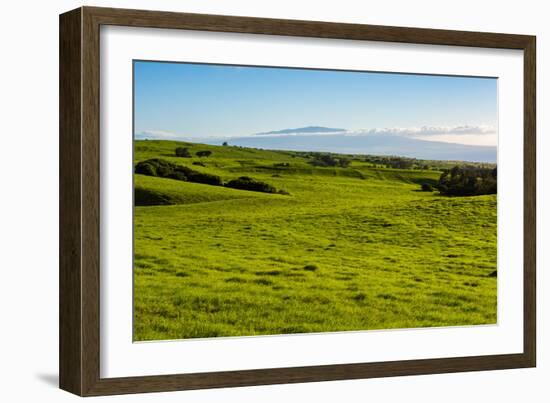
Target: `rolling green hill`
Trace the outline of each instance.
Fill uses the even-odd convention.
[[[288,195],[263,193],[134,174],[136,197],[150,202],[135,207],[134,326],[135,341],[206,337],[485,324],[496,323],[496,195],[453,198],[420,191],[419,183],[435,183],[441,174],[436,170],[381,168],[363,158],[348,156],[352,163],[345,168],[312,166],[310,153],[266,150],[165,141],[135,141],[135,162],[158,158],[202,172],[220,176],[225,182],[245,175],[286,191]],[[175,147],[188,147],[193,158],[174,157]],[[209,150],[212,156],[199,158],[195,152]]]

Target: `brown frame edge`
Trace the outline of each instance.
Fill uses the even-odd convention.
[[[81,396],[103,395],[321,381],[535,367],[536,363],[536,125],[536,40],[533,36],[320,22],[164,12],[87,7],[82,7],[60,15],[60,258],[59,296],[60,342],[59,346],[60,388]],[[301,367],[119,378],[100,378],[99,310],[99,34],[101,25],[114,25],[328,38],[495,48],[519,49],[524,51],[524,353],[515,354]]]

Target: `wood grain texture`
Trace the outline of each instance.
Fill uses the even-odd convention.
[[[530,37],[524,49],[524,354],[532,366],[536,366],[536,41],[535,37]]]
[[[100,137],[99,114],[100,108],[99,99],[100,78],[99,57],[99,26],[90,15],[88,9],[82,8],[82,101],[84,106],[82,110],[82,219],[82,277],[83,281],[82,296],[82,325],[83,360],[85,364],[82,370],[82,388],[85,394],[89,394],[97,382],[100,372],[100,270]]]
[[[376,363],[331,365],[237,371],[172,375],[100,379],[96,386],[88,395],[104,395],[126,393],[138,393],[213,388],[236,387],[275,384],[313,382],[338,380],[372,378],[413,375],[475,371],[529,367],[523,354],[476,357],[460,357],[454,358],[399,361]]]
[[[325,38],[427,44],[448,45],[477,47],[523,49],[530,36],[492,33],[399,27],[295,20],[245,17],[154,11],[85,7],[101,24],[110,25],[197,30],[223,32],[245,33]]]
[[[531,367],[536,364],[535,277],[535,209],[536,205],[535,120],[536,106],[535,83],[535,40],[534,36],[454,31],[273,19],[85,7],[63,14],[60,19],[60,304],[60,388],[84,396],[288,383],[321,381]],[[100,194],[99,75],[99,35],[101,25],[113,25],[326,38],[514,49],[522,49],[524,53],[524,353],[518,354],[317,366],[206,373],[165,375],[123,378],[100,378],[100,308],[99,304],[100,274],[99,260],[100,244],[99,219]]]
[[[59,108],[60,142],[59,146],[60,186],[59,224],[60,228],[59,251],[60,272],[59,277],[59,331],[60,335],[59,346],[59,379],[61,388],[76,394],[81,394],[82,356],[83,347],[81,338],[82,332],[81,287],[82,283],[81,260],[81,196],[81,103],[81,10],[75,10],[60,16],[60,74],[59,81],[60,103]]]

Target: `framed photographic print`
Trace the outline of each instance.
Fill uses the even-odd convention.
[[[60,388],[83,396],[535,367],[535,40],[533,36],[84,7],[60,16]]]

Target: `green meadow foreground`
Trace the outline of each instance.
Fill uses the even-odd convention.
[[[496,247],[497,223],[496,195],[465,197],[446,197],[434,192],[420,192],[420,183],[436,183],[441,171],[379,168],[357,158],[347,167],[316,167],[311,165],[307,154],[165,141],[135,141],[135,162],[158,158],[202,172],[220,176],[224,182],[244,176],[265,182],[290,194],[271,194],[134,174],[136,194],[154,195],[164,205],[135,206],[134,321],[135,341],[192,338],[463,325],[495,324],[497,309]],[[175,157],[174,149],[187,146],[193,158]],[[209,157],[198,158],[195,153],[204,150],[213,151]]]

